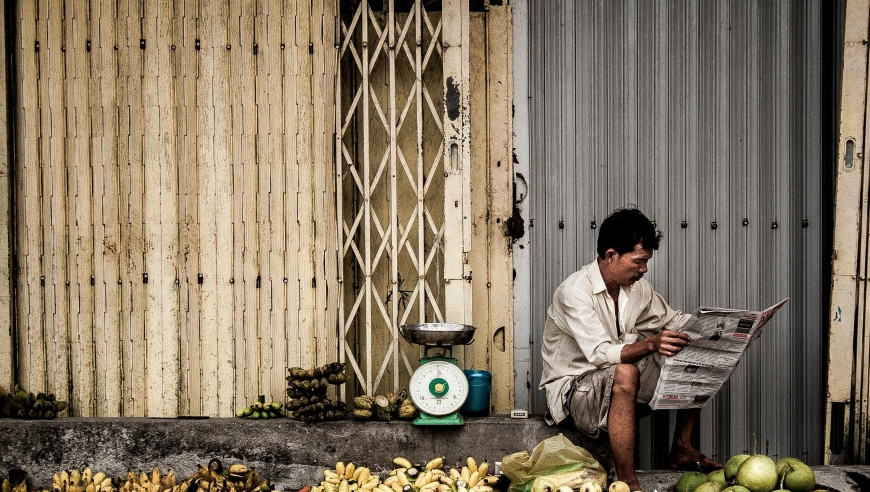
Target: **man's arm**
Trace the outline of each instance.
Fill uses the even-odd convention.
[[[623,363],[634,363],[653,353],[659,353],[664,356],[672,356],[678,353],[686,346],[690,344],[690,337],[686,334],[681,332],[668,330],[664,330],[661,332],[648,338],[644,338],[634,343],[624,345],[621,351],[621,359]]]

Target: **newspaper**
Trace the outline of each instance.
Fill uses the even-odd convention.
[[[664,360],[654,396],[650,403],[653,410],[699,408],[704,406],[719,390],[732,373],[746,349],[760,336],[763,328],[777,310],[787,302],[787,298],[763,311],[753,311],[699,307],[679,330],[691,336],[691,342],[679,353]]]

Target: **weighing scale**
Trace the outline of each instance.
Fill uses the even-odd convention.
[[[412,374],[409,387],[410,397],[421,413],[413,422],[416,425],[463,425],[464,420],[458,411],[468,397],[469,387],[465,374],[457,365],[457,360],[452,357],[452,346],[457,345],[466,345],[473,341],[475,327],[468,325],[444,323],[423,323],[399,326],[400,333],[409,343],[423,345],[424,351],[420,367]],[[440,355],[429,356],[429,351],[438,349],[442,350]]]

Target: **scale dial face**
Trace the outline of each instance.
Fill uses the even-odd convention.
[[[409,390],[412,400],[419,410],[430,415],[439,416],[448,415],[457,411],[464,403],[468,395],[468,383],[465,375],[462,370],[452,363],[444,361],[431,361],[424,364],[415,371],[411,377]]]

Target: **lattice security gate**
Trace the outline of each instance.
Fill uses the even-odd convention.
[[[467,273],[467,253],[470,248],[470,220],[468,120],[468,1],[444,1],[442,13],[428,11],[421,0],[414,1],[408,12],[397,12],[392,0],[379,12],[366,0],[341,12],[339,27],[335,158],[340,270],[340,323],[341,357],[352,366],[361,390],[368,394],[399,388],[417,364],[407,352],[415,350],[400,338],[398,327],[406,323],[435,322],[470,322],[470,277]]]

